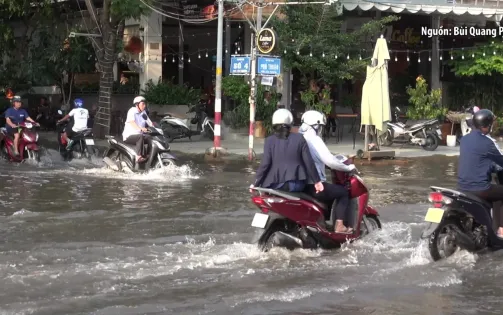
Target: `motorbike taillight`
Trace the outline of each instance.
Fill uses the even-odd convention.
[[[452,199],[445,196],[442,193],[438,192],[433,192],[429,194],[429,196],[428,200],[432,203],[434,207],[441,207],[444,205],[446,205],[452,203],[453,200]]]

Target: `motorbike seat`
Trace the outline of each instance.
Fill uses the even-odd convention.
[[[430,120],[426,119],[424,120],[407,120],[405,124],[406,127],[410,128],[415,127],[428,121]]]
[[[325,211],[330,210],[330,206],[318,200],[307,194],[299,192],[286,192],[282,191],[283,194],[285,194],[300,198],[300,199],[308,201],[313,203],[321,208],[321,210]]]

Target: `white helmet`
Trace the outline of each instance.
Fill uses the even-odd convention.
[[[301,118],[301,122],[311,126],[318,125],[326,125],[326,118],[324,114],[320,112],[313,110],[309,110],[304,113]]]
[[[292,125],[293,123],[293,116],[292,114],[289,110],[285,109],[279,109],[274,112],[274,113],[272,117],[272,125]]]
[[[141,102],[146,102],[146,99],[142,96],[138,96],[134,98],[133,103],[135,106],[139,104]]]

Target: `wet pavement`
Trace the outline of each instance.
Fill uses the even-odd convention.
[[[101,168],[101,161],[64,163],[53,150],[51,158],[46,158],[38,165],[14,165],[0,161],[0,314],[297,314],[500,314],[503,304],[498,283],[503,274],[502,253],[472,254],[460,251],[445,261],[432,263],[424,243],[419,240],[426,208],[429,185],[455,187],[456,158],[436,157],[421,159],[405,165],[364,165],[359,168],[371,190],[371,203],[379,210],[384,227],[381,231],[336,251],[283,250],[275,249],[268,253],[261,253],[253,243],[256,234],[250,223],[255,210],[246,187],[252,182],[257,165],[238,162],[212,165],[193,161],[184,166],[142,175],[117,174]]]

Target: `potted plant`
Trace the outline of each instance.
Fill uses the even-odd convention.
[[[411,106],[408,107],[407,114],[407,118],[412,120],[431,119],[438,119],[443,122],[445,120],[445,116],[447,112],[447,108],[443,108],[440,104],[442,95],[441,89],[435,89],[428,92],[428,86],[426,80],[421,76],[416,77],[416,85],[413,89],[410,85],[406,89],[406,91],[409,96],[409,102]],[[446,141],[447,134],[444,135],[444,128],[442,128],[442,142]]]
[[[201,96],[201,92],[200,90],[174,84],[170,81],[165,81],[159,80],[156,85],[151,79],[145,84],[145,88],[141,91],[148,103],[154,106],[179,105],[196,105],[199,101]]]

